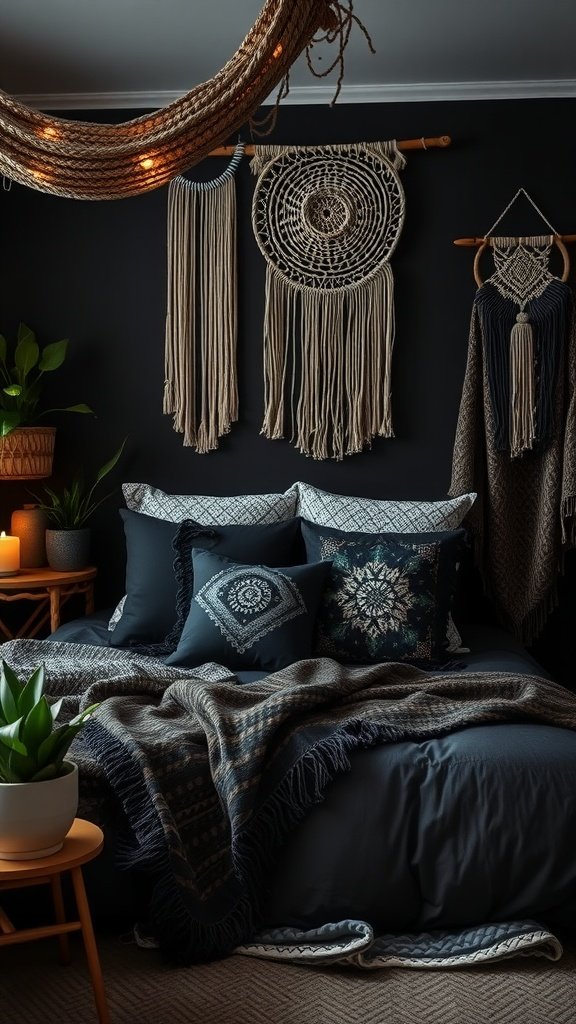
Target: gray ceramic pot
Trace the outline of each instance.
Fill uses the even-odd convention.
[[[46,552],[49,567],[57,571],[78,571],[87,567],[90,563],[90,542],[91,534],[90,527],[76,530],[60,530],[46,529]]]

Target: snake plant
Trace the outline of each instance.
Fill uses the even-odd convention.
[[[44,694],[45,671],[43,666],[38,667],[26,682],[21,683],[12,668],[3,659],[0,677],[0,783],[19,783],[43,781],[67,774],[67,769],[64,758],[73,740],[99,705],[93,704],[65,724],[57,725],[56,721],[62,705],[62,699],[50,704]]]

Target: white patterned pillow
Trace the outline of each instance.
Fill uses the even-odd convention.
[[[381,532],[420,533],[457,529],[477,497],[474,492],[454,498],[435,501],[376,499],[337,495],[300,481],[296,484],[298,491],[297,514],[316,524],[351,532],[377,533]],[[447,639],[449,653],[465,653],[469,649],[462,646],[462,640],[451,615],[448,619]]]
[[[297,488],[295,484],[284,493],[255,494],[234,496],[182,495],[167,494],[162,490],[143,483],[123,483],[122,488],[127,509],[172,522],[181,522],[186,519],[192,519],[202,525],[253,525],[261,523],[271,523],[289,519],[296,515]]]
[[[345,531],[373,533],[386,532],[411,533],[430,532],[455,529],[459,527],[476,498],[476,493],[465,494],[458,497],[437,501],[377,499],[337,495],[299,481],[296,485],[298,489],[298,500],[296,514],[314,523]]]

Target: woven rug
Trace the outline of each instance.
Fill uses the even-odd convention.
[[[336,967],[323,968],[267,962],[239,956],[188,968],[165,967],[155,951],[140,949],[115,935],[99,934],[98,942],[113,1024],[355,1024],[507,1024],[576,1024],[576,946],[564,943],[564,955],[558,962],[531,958],[468,968],[438,971],[420,971],[391,968],[384,971],[366,972]],[[92,1024],[96,1018],[81,945],[75,937],[73,962],[64,968],[58,964],[56,943],[48,941],[3,949],[0,956],[0,1000],[2,1024]]]

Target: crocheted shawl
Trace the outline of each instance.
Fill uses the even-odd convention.
[[[555,336],[555,381],[550,381],[539,407],[540,437],[533,449],[514,459],[503,441],[501,398],[507,367],[503,357],[494,357],[494,336],[489,336],[487,307],[491,302],[488,282],[477,293],[472,313],[467,362],[454,448],[450,496],[475,490],[478,497],[466,520],[474,538],[475,553],[486,590],[501,621],[527,644],[540,632],[557,599],[557,582],[566,549],[576,544],[576,335],[571,296],[569,302],[566,337]],[[566,304],[566,286],[556,283],[551,288],[558,293],[556,305]],[[537,391],[548,369],[543,357],[537,368]]]

